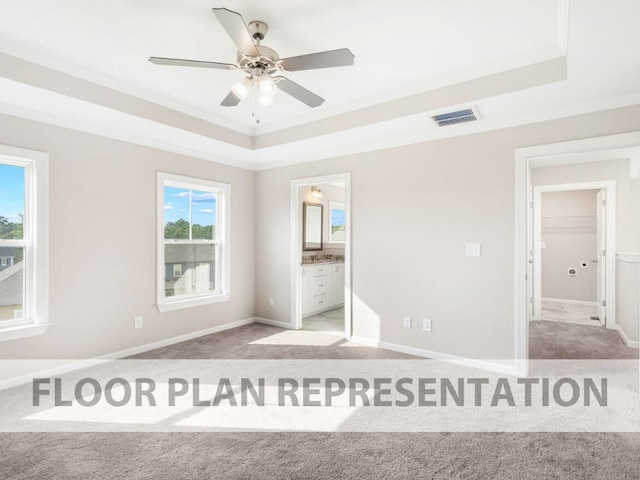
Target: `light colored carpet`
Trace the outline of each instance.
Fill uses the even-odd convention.
[[[640,434],[476,434],[458,433],[424,434],[394,433],[359,434],[353,433],[193,433],[105,434],[30,433],[0,435],[0,479],[32,480],[172,479],[406,479],[636,479],[640,478]],[[275,327],[253,324],[138,355],[136,358],[405,358],[409,356],[372,348],[351,346],[340,339],[299,345],[269,341],[284,331]],[[560,352],[564,346],[575,345],[582,331],[562,327],[583,329],[595,328],[553,323],[554,328],[540,321],[531,330],[531,353],[536,358],[543,358],[551,352]],[[615,358],[628,358],[625,346],[585,330],[586,335],[572,355],[606,351]],[[323,336],[322,332],[306,332]]]
[[[530,322],[529,332],[530,358],[535,359],[631,359],[638,358],[638,349],[625,346],[618,332],[599,326],[588,326],[542,320]]]

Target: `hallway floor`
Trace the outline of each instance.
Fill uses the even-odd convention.
[[[590,326],[601,327],[601,322],[597,319],[599,315],[598,309],[596,305],[586,305],[570,304],[549,300],[542,300],[542,320]]]
[[[345,314],[343,306],[331,310],[307,317],[303,318],[302,329],[305,330],[320,331],[330,333],[337,333],[344,336],[345,327],[344,326],[344,318]]]
[[[530,322],[529,329],[529,359],[633,359],[638,358],[638,349],[626,346],[617,331],[611,330],[598,326],[577,325],[565,322],[540,320]]]

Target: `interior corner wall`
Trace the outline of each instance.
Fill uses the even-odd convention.
[[[541,193],[542,201],[541,211],[542,219],[541,238],[544,245],[541,261],[542,273],[542,297],[565,300],[596,303],[597,299],[597,269],[593,261],[597,255],[597,225],[596,216],[597,190],[586,190],[582,191],[552,192]],[[569,269],[575,269],[575,275],[569,275]]]
[[[44,335],[0,343],[0,358],[84,359],[111,353],[253,317],[255,312],[255,172],[5,115],[0,115],[0,144],[49,153],[50,267],[50,326]],[[163,313],[156,309],[156,171],[209,179],[231,184],[231,299],[226,302]],[[143,329],[134,329],[134,316],[144,316]]]
[[[290,247],[290,183],[292,179],[351,172],[353,336],[472,358],[505,359],[514,357],[514,322],[515,150],[519,148],[640,130],[640,105],[551,121],[262,171],[257,175],[257,236],[260,240],[257,257],[256,311],[259,317],[290,323],[291,310]],[[465,242],[476,242],[482,244],[482,257],[465,257]],[[432,318],[433,332],[419,331],[420,318]],[[413,329],[402,328],[405,314],[414,318]]]

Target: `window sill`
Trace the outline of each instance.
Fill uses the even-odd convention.
[[[50,324],[48,323],[44,323],[40,324],[30,324],[11,327],[4,328],[0,328],[0,342],[14,340],[27,337],[36,336],[44,334]]]
[[[157,305],[159,312],[164,312],[178,310],[198,306],[199,306],[227,301],[230,299],[231,294],[215,294],[217,295],[212,295],[194,298],[190,298],[181,300],[170,301],[166,301]]]

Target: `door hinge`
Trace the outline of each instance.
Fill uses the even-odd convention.
[[[534,302],[534,301],[533,297],[530,297],[530,304],[533,304]]]
[[[602,306],[605,307],[607,306],[607,304],[606,300],[603,300],[602,302]]]
[[[606,250],[602,250],[602,256],[605,257],[606,257]]]
[[[534,203],[532,199],[529,204],[530,208],[533,208],[534,207]]]
[[[602,200],[602,206],[606,206],[606,200]]]

